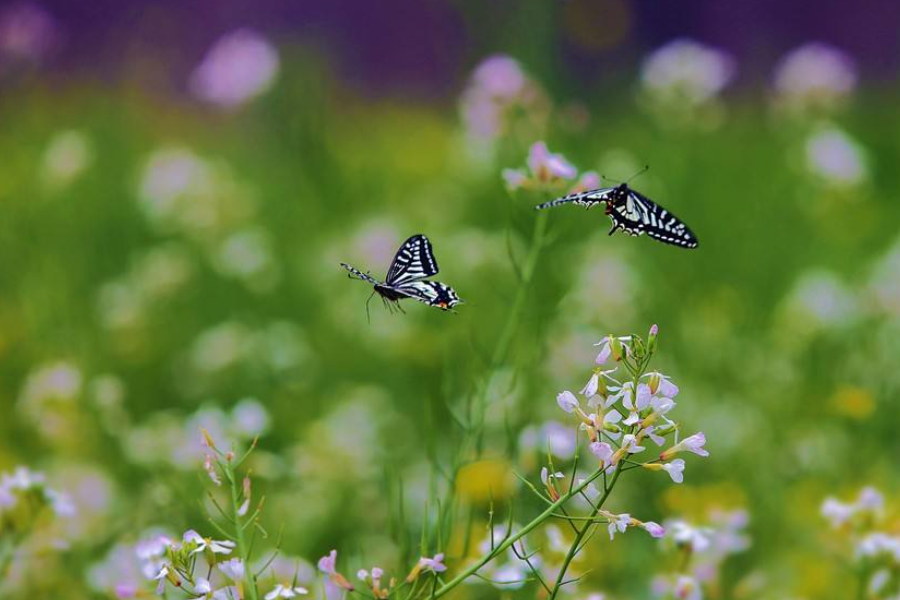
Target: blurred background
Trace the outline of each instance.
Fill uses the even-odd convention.
[[[659,521],[678,516],[700,523],[721,511],[744,511],[743,550],[723,563],[706,593],[713,598],[847,598],[853,569],[831,543],[818,507],[828,494],[846,497],[868,483],[896,497],[900,374],[900,111],[900,6],[892,0],[817,2],[665,3],[621,0],[234,2],[60,2],[0,2],[0,472],[27,464],[71,496],[75,515],[55,521],[12,562],[3,597],[110,598],[124,581],[143,582],[130,548],[147,531],[203,530],[200,428],[238,448],[261,436],[251,467],[268,503],[263,520],[272,533],[284,526],[282,549],[288,574],[300,563],[302,582],[315,578],[309,562],[338,547],[350,573],[375,563],[403,576],[410,539],[460,437],[452,411],[490,375],[484,443],[461,479],[458,494],[474,515],[485,515],[489,499],[519,498],[523,520],[540,506],[512,476],[514,470],[535,481],[548,435],[570,456],[575,432],[554,403],[556,392],[584,385],[601,335],[661,328],[658,367],[680,384],[679,417],[688,429],[706,431],[711,458],[691,463],[684,485],[641,471],[618,487],[612,508]],[[524,166],[530,145],[541,139],[578,167],[622,180],[651,165],[632,185],[683,218],[700,238],[699,250],[689,251],[619,234],[609,238],[603,213],[561,208],[549,215],[549,236],[507,360],[489,375],[490,356],[517,289],[514,260],[524,256],[541,194],[507,191],[500,171]],[[467,301],[456,316],[407,302],[407,314],[390,314],[375,300],[366,320],[367,286],[347,280],[339,261],[382,275],[401,241],[419,231],[431,237],[444,280]],[[599,536],[579,568],[594,570],[567,593],[572,597],[650,598],[652,574],[666,572],[670,559],[649,536],[633,533],[611,544]],[[535,596],[534,585],[495,587],[478,580],[453,592],[459,597]]]

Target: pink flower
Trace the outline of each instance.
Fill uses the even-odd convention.
[[[192,74],[190,81],[190,87],[193,94],[202,100],[228,108],[235,108],[267,90],[272,84],[279,69],[279,59],[276,51],[267,40],[257,33],[246,29],[241,29],[226,35],[216,42]]]
[[[45,57],[55,46],[59,37],[57,24],[53,17],[42,8],[31,2],[12,3],[0,12],[0,61],[6,55],[15,59],[29,61],[38,61]]]
[[[447,568],[443,563],[444,555],[443,553],[437,553],[433,558],[423,557],[419,559],[419,564],[424,571],[430,571],[434,573],[446,572]]]
[[[551,153],[548,148],[546,142],[540,141],[533,144],[530,149],[527,164],[533,175],[540,181],[546,182],[556,178],[567,179],[571,179],[577,176],[577,169],[560,154]]]
[[[691,452],[702,457],[709,456],[709,452],[703,448],[706,442],[705,436],[701,431],[695,434],[686,438],[674,446],[663,452],[660,456],[661,460],[666,461],[676,454],[685,451]]]
[[[596,189],[601,187],[600,175],[593,171],[588,171],[583,173],[578,181],[569,191],[570,194],[579,193]]]
[[[629,525],[630,525],[632,520],[629,514],[625,513],[618,515],[614,515],[615,518],[611,518],[608,527],[608,531],[611,541],[617,532],[624,533]]]
[[[329,554],[319,559],[317,567],[320,571],[328,576],[328,580],[335,585],[346,590],[352,591],[354,587],[341,573],[337,572],[336,567],[337,554],[336,550],[332,550]]]
[[[318,564],[318,569],[324,573],[330,575],[334,574],[336,571],[336,564],[337,554],[336,550],[332,550],[329,554],[319,559]]]
[[[660,538],[664,537],[666,532],[665,528],[655,522],[649,521],[651,522],[642,522],[641,527],[649,533],[654,538]]]
[[[509,191],[514,191],[519,189],[525,187],[528,181],[528,176],[522,169],[511,169],[507,168],[502,171],[502,176]]]

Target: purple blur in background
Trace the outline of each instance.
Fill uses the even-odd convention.
[[[220,37],[239,29],[255,30],[279,44],[294,42],[328,56],[338,77],[371,93],[407,93],[435,97],[458,89],[469,68],[485,55],[504,51],[525,61],[532,70],[562,66],[568,77],[598,79],[616,71],[615,67],[673,39],[687,37],[722,48],[741,61],[740,84],[768,79],[773,63],[788,50],[806,42],[819,41],[836,46],[858,59],[863,78],[882,79],[894,77],[900,54],[900,27],[886,27],[885,23],[900,23],[900,4],[894,0],[819,2],[812,0],[747,0],[740,2],[661,2],[657,0],[544,0],[471,2],[387,0],[274,1],[243,2],[231,0],[185,2],[174,0],[147,2],[51,0],[40,3],[5,3],[3,15],[17,9],[19,22],[28,22],[34,38],[9,41],[0,18],[0,44],[14,47],[59,72],[88,72],[99,79],[138,81],[185,91],[190,72]],[[167,67],[147,75],[141,68],[150,57]]]

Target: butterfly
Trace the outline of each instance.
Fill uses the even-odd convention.
[[[633,236],[639,236],[645,233],[656,240],[685,248],[696,248],[699,242],[691,230],[677,217],[645,196],[629,187],[626,182],[617,186],[604,188],[572,194],[538,205],[536,209],[545,209],[568,203],[574,203],[589,209],[597,204],[604,203],[606,213],[612,221],[611,235],[620,229]]]
[[[411,298],[446,311],[463,302],[452,288],[440,282],[424,279],[438,273],[439,269],[433,253],[431,242],[423,234],[416,234],[407,239],[399,248],[389,268],[384,282],[380,282],[371,276],[345,263],[340,263],[349,273],[349,277],[366,281],[374,286],[373,296],[377,293],[389,308],[393,305],[402,310],[398,301],[407,298]],[[366,305],[368,317],[368,300]]]

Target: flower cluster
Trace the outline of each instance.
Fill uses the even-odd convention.
[[[557,402],[561,409],[578,417],[590,443],[590,450],[608,474],[612,474],[622,461],[654,471],[664,471],[677,483],[682,483],[685,461],[675,456],[685,451],[705,457],[709,455],[704,447],[706,440],[702,431],[675,443],[660,453],[657,459],[635,463],[633,457],[647,450],[647,439],[659,447],[665,445],[667,437],[674,434],[676,441],[679,427],[668,415],[676,405],[673,399],[680,391],[667,375],[654,371],[643,372],[655,348],[658,331],[655,325],[651,330],[646,343],[638,336],[617,337],[609,335],[596,344],[600,349],[595,361],[597,366],[579,394],[586,400],[587,409],[583,409],[579,400],[572,391],[564,391],[557,395]],[[603,368],[610,360],[622,366],[632,380],[622,382],[615,377],[620,366],[610,369]]]
[[[258,32],[242,29],[225,35],[215,43],[191,75],[190,84],[191,91],[197,98],[226,109],[236,108],[268,90],[273,84],[279,70],[279,58],[276,49]]]
[[[19,466],[11,473],[0,474],[0,537],[10,532],[15,533],[27,532],[34,524],[42,509],[48,506],[56,516],[69,517],[74,516],[75,508],[67,494],[53,489],[46,486],[46,477],[41,473],[32,471],[24,466]]]
[[[217,540],[203,536],[193,530],[188,530],[177,541],[161,535],[139,542],[135,547],[135,553],[141,562],[141,569],[145,576],[156,583],[156,594],[163,594],[167,584],[194,596],[222,600],[238,597],[245,575],[244,562],[231,556],[237,544],[230,540]],[[120,587],[118,591],[119,597],[138,597],[138,589],[130,590]]]
[[[666,531],[662,544],[673,557],[676,567],[673,572],[655,577],[651,588],[657,597],[690,600],[699,600],[703,598],[704,587],[714,587],[718,579],[721,565],[729,555],[745,551],[751,543],[743,531],[749,522],[746,511],[739,509],[727,511],[717,509],[710,512],[704,525],[697,526],[683,520],[670,520],[665,523]]]
[[[812,108],[832,108],[842,103],[853,93],[857,83],[857,68],[852,58],[842,51],[832,46],[821,43],[808,43],[793,50],[784,57],[775,68],[773,85],[778,105],[801,114]]]
[[[58,517],[72,517],[75,513],[75,507],[67,494],[55,490],[46,486],[46,477],[41,473],[35,472],[23,466],[19,466],[11,473],[0,473],[0,584],[5,579],[21,546],[38,537],[38,533],[47,522],[46,517],[48,513]]]
[[[259,524],[264,498],[255,503],[249,474],[240,479],[236,471],[255,448],[255,441],[240,458],[234,452],[220,450],[207,430],[202,430],[202,445],[207,452],[203,467],[213,483],[218,487],[227,482],[230,495],[229,509],[224,508],[213,493],[208,493],[208,501],[217,511],[220,519],[209,518],[209,523],[219,532],[215,537],[202,535],[191,528],[178,538],[157,534],[137,544],[134,549],[143,576],[154,583],[156,594],[164,594],[168,588],[179,590],[191,598],[206,598],[216,600],[257,600],[261,595],[257,588],[259,577],[271,567],[275,555],[258,567],[250,567],[252,543],[244,532],[249,528],[266,533]],[[263,597],[267,600],[279,598],[291,598],[308,593],[306,589],[298,585],[295,577],[293,581],[278,580]],[[123,581],[115,587],[118,598],[144,597],[145,591],[141,585]]]
[[[825,125],[811,133],[805,142],[806,164],[808,171],[821,184],[834,187],[850,187],[862,183],[868,175],[865,152],[861,145],[847,133],[834,125]]]
[[[537,133],[542,129],[548,112],[548,102],[544,93],[523,71],[518,61],[506,55],[495,55],[486,59],[477,66],[466,89],[461,96],[461,114],[468,136],[473,139],[490,142],[519,124],[528,132]]]
[[[874,488],[864,487],[853,502],[843,502],[833,497],[826,498],[821,507],[821,514],[828,521],[841,548],[852,547],[852,560],[857,563],[861,598],[867,592],[866,598],[896,598],[900,593],[900,537],[890,525],[884,495]]]
[[[569,193],[575,193],[600,187],[600,177],[593,171],[584,172],[578,181],[571,185],[578,175],[578,171],[576,167],[560,154],[550,152],[545,142],[537,141],[530,147],[527,163],[527,169],[504,169],[502,175],[510,192],[521,189],[558,192],[570,185]]]
[[[734,59],[726,53],[689,39],[677,39],[653,52],[645,61],[642,68],[642,82],[646,93],[657,102],[672,105],[698,106],[714,100],[718,95],[734,78],[736,68]]]

